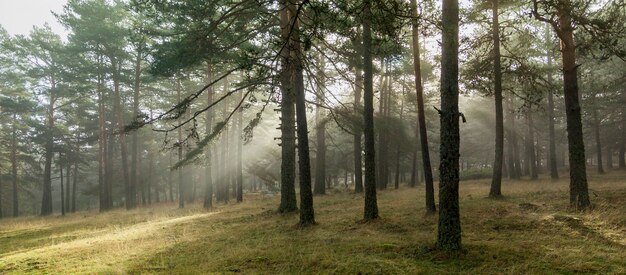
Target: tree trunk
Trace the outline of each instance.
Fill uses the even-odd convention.
[[[507,148],[507,154],[508,160],[507,158],[508,165],[509,179],[518,179],[519,175],[516,169],[515,162],[516,154],[515,156],[514,141],[515,141],[514,134],[515,136],[514,129],[514,115],[512,109],[511,99],[507,100],[508,126],[505,131],[506,132]]]
[[[61,212],[62,216],[65,216],[66,209],[65,206],[65,199],[64,180],[63,168],[62,159],[62,155],[63,154],[59,153],[59,168],[60,182],[61,208]]]
[[[168,177],[169,195],[169,201],[172,202],[174,201],[173,179],[173,173],[170,169],[170,171],[168,171]],[[173,153],[171,151],[169,154],[169,166],[171,169],[172,165],[172,157]]]
[[[364,180],[365,194],[364,219],[365,221],[379,218],[377,203],[376,186],[376,168],[375,145],[373,95],[373,69],[371,48],[372,46],[372,40],[371,25],[372,21],[371,0],[365,0],[364,3],[362,24],[363,26],[363,55],[364,77],[364,124],[365,174],[365,182]]]
[[[494,47],[493,49],[494,71],[494,87],[495,107],[496,123],[495,128],[496,132],[495,149],[495,157],[493,169],[492,181],[489,196],[492,197],[498,197],[502,196],[501,189],[502,172],[504,148],[504,132],[503,109],[502,84],[502,77],[500,57],[500,36],[499,25],[498,0],[493,0],[492,15],[492,31]]]
[[[579,209],[587,209],[590,205],[586,171],[585,154],[579,97],[576,58],[572,21],[570,16],[567,11],[560,11],[559,18],[560,28],[562,40],[561,42],[562,50],[561,48],[563,67],[563,79],[567,125],[570,172],[570,206]]]
[[[140,85],[141,67],[141,63],[142,45],[140,44],[137,50],[136,54],[134,72],[133,95],[133,119],[138,119],[139,115],[139,101]],[[138,185],[137,184],[140,171],[138,163],[138,134],[136,130],[132,132],[131,141],[131,160],[130,183],[131,189]],[[145,189],[143,184],[141,184],[141,192],[142,204],[146,204],[146,198]]]
[[[417,151],[415,148],[412,153],[412,162],[411,175],[409,185],[411,187],[415,187],[417,182]]]
[[[316,128],[316,143],[317,143],[315,180],[314,189],[314,195],[322,195],[326,193],[324,181],[326,174],[326,154],[325,135],[326,133],[324,117],[324,112],[321,106],[325,102],[324,89],[324,67],[325,65],[323,57],[320,57],[319,67],[317,79],[317,102],[318,104],[316,108],[315,118]]]
[[[306,226],[315,224],[313,204],[313,199],[311,187],[311,178],[307,122],[306,111],[305,93],[303,75],[303,55],[300,43],[299,16],[298,12],[300,8],[295,4],[288,2],[287,7],[290,14],[291,30],[291,38],[290,43],[292,67],[292,72],[295,96],[297,133],[298,163],[300,190],[300,217],[299,226]]]
[[[548,107],[547,112],[549,123],[549,165],[551,178],[554,180],[558,180],[559,177],[558,172],[557,162],[556,149],[555,127],[553,90],[549,87],[548,94]],[[548,63],[548,67],[552,68],[552,56],[549,50],[547,56]],[[548,82],[552,84],[552,73],[548,73]]]
[[[78,175],[79,177],[78,168],[78,162],[79,164],[78,158],[80,154],[80,145],[79,134],[77,134],[76,139],[76,158],[74,161],[73,181],[74,180],[72,187],[72,194],[71,211],[72,213],[76,212],[76,202],[77,196],[76,198],[77,193]]]
[[[619,155],[617,161],[618,161],[618,165],[620,169],[626,169],[626,107],[622,107],[622,130],[621,137],[619,143]]]
[[[116,115],[116,126],[118,131],[122,171],[123,182],[125,189],[125,201],[126,209],[134,209],[136,205],[135,187],[132,182],[129,182],[129,175],[127,157],[126,134],[124,130],[125,126],[122,103],[120,87],[120,80],[121,62],[111,57],[111,61],[113,68],[114,100],[114,112]]]
[[[382,123],[381,123],[374,128],[378,130],[378,148],[377,155],[378,159],[377,164],[378,171],[377,184],[377,188],[380,190],[385,189],[387,185],[387,179],[385,163],[386,161],[386,148],[387,144],[385,132],[386,125],[385,124],[386,119],[385,104],[386,94],[388,93],[387,88],[387,84],[389,81],[389,77],[388,66],[383,58],[382,64],[383,64],[381,71],[381,79],[379,105],[379,118]]]
[[[522,170],[520,158],[520,154],[517,130],[515,124],[515,112],[512,100],[512,98],[510,102],[511,106],[511,119],[510,123],[511,129],[510,131],[511,135],[511,140],[513,152],[513,161],[514,165],[515,175],[514,179],[520,179],[522,174]]]
[[[611,146],[607,146],[606,149],[606,169],[610,170],[613,169],[613,149]]]
[[[185,186],[183,178],[183,171],[182,167],[177,168],[178,176],[178,182],[179,208],[185,208]],[[178,158],[178,162],[181,162],[183,158],[183,148],[182,139],[183,141],[182,132],[182,127],[179,127],[177,132],[178,136],[177,146]],[[181,92],[182,86],[181,88],[180,78],[177,81],[176,93],[177,91],[177,103],[181,103]],[[182,114],[178,121],[180,124],[182,121]]]
[[[13,115],[13,120],[11,140],[11,161],[12,181],[13,217],[18,217],[19,213],[18,204],[17,176],[17,149],[16,126],[17,120],[15,112]],[[0,208],[2,204],[1,201],[2,194],[2,190],[0,190]],[[2,213],[1,208],[0,211],[0,217],[2,217]]]
[[[66,183],[65,202],[65,208],[66,212],[71,212],[70,203],[71,195],[71,177],[70,175],[71,171],[70,154],[69,151],[66,157]]]
[[[98,96],[99,128],[98,151],[98,173],[99,195],[99,210],[101,213],[110,209],[108,193],[108,183],[106,173],[109,168],[107,167],[108,161],[107,157],[108,155],[106,120],[105,102],[104,98],[103,83],[103,78],[101,73],[98,73],[98,77],[97,92]],[[98,71],[101,72],[102,57],[98,56]]]
[[[211,209],[213,205],[213,177],[212,173],[213,157],[213,147],[209,144],[205,150],[206,163],[204,168],[205,189],[205,193],[203,207],[206,209]],[[213,110],[212,108],[206,111],[205,126],[206,135],[210,135],[213,131]],[[213,71],[211,61],[207,61],[207,83],[211,83],[213,80]],[[213,87],[209,86],[207,90],[207,106],[213,103]]]
[[[602,155],[601,134],[601,122],[598,115],[597,105],[598,104],[594,104],[593,117],[594,123],[594,133],[596,144],[597,167],[597,170],[599,174],[604,174],[604,172],[602,160]],[[594,96],[594,103],[595,103],[595,94]]]
[[[433,178],[429,150],[425,114],[422,83],[419,38],[419,27],[417,17],[417,7],[416,0],[411,0],[412,26],[412,33],[413,63],[416,92],[417,101],[418,125],[419,136],[421,148],[423,169],[425,181],[426,211],[428,213],[432,213],[436,212]],[[413,175],[412,180],[412,185],[415,185]]]
[[[287,0],[280,0],[280,13],[281,36],[283,46],[280,53],[281,59],[281,105],[280,109],[281,113],[281,178],[280,182],[281,190],[281,200],[279,208],[279,213],[287,213],[297,211],[297,205],[295,187],[295,165],[296,161],[295,150],[295,97],[291,74],[290,43],[291,24],[287,7]]]
[[[353,145],[354,163],[355,193],[363,193],[362,155],[362,149],[361,138],[363,130],[362,126],[359,122],[354,128]],[[355,113],[356,117],[360,117],[362,108],[360,102],[361,100],[361,95],[363,87],[363,77],[361,68],[361,64],[355,67],[355,98],[354,105]],[[362,47],[360,39],[355,47],[359,58],[362,56],[360,48]],[[360,64],[360,60],[356,62]]]
[[[237,154],[236,159],[236,175],[237,199],[236,197],[237,202],[243,202],[243,172],[242,159],[243,141],[241,137],[242,133],[243,113],[243,109],[241,106],[237,112],[237,127],[235,131],[235,137]],[[243,93],[240,100],[243,100]]]
[[[459,134],[458,83],[458,56],[459,42],[458,38],[459,24],[459,9],[458,0],[443,0],[442,9],[443,7],[442,57],[441,80],[441,109],[440,114],[441,125],[440,134],[441,138],[440,151],[440,174],[439,193],[440,211],[438,229],[437,247],[442,250],[457,251],[461,249],[461,229],[459,207],[459,154],[460,138]]]
[[[529,109],[529,113],[527,114],[528,124],[528,140],[527,144],[528,148],[529,160],[528,164],[529,166],[531,179],[534,180],[538,179],[538,171],[536,157],[535,143],[534,132],[534,125],[532,113]]]
[[[52,204],[52,179],[51,181],[53,151],[54,133],[54,106],[56,99],[54,95],[50,91],[49,100],[49,104],[47,112],[47,119],[45,151],[44,177],[43,186],[43,192],[41,210],[41,215],[44,216],[51,215],[53,211]],[[51,91],[54,91],[56,88],[56,83],[53,78],[51,87]]]

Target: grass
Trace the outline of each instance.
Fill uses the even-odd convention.
[[[246,196],[244,203],[218,206],[211,212],[202,211],[200,204],[181,210],[171,203],[131,211],[117,210],[102,214],[86,211],[65,217],[4,219],[0,221],[0,273],[214,273],[349,273],[385,274],[394,273],[416,274],[451,273],[524,274],[585,273],[626,274],[626,173],[615,171],[606,175],[592,175],[589,182],[594,210],[580,213],[568,210],[567,180],[508,181],[503,184],[504,198],[496,200],[487,199],[489,180],[462,181],[460,192],[464,250],[455,257],[433,249],[436,235],[437,216],[423,216],[423,188],[379,191],[380,221],[361,223],[363,196],[342,192],[334,192],[330,195],[314,197],[317,225],[303,230],[297,227],[298,214],[281,215],[276,213],[279,198],[253,194]]]

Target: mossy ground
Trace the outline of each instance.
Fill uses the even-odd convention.
[[[83,212],[64,217],[31,217],[0,220],[0,273],[228,273],[233,272],[273,274],[277,273],[416,274],[464,273],[521,274],[585,273],[626,274],[626,173],[614,171],[606,175],[592,175],[589,180],[594,210],[583,212],[568,210],[568,187],[566,179],[556,182],[545,179],[537,181],[506,181],[503,186],[504,198],[495,200],[486,198],[490,181],[462,181],[460,193],[463,236],[463,251],[457,255],[450,255],[433,249],[435,243],[437,216],[424,216],[423,186],[378,192],[381,220],[368,223],[361,223],[363,196],[332,189],[331,194],[314,198],[317,225],[303,229],[297,227],[298,214],[282,215],[276,213],[279,198],[255,194],[247,195],[241,204],[218,205],[213,211],[203,211],[199,203],[182,210],[173,202],[129,211],[117,210],[106,213]]]

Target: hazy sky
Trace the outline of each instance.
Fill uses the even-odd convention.
[[[32,30],[33,26],[43,26],[44,23],[48,23],[54,31],[64,36],[67,33],[61,25],[56,22],[56,18],[52,15],[51,10],[58,13],[62,11],[63,6],[68,0],[0,0],[0,25],[13,35],[18,34],[28,34]]]

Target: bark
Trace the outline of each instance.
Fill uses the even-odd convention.
[[[236,189],[237,199],[236,197],[237,202],[243,202],[243,172],[242,159],[243,141],[241,137],[242,133],[243,113],[243,109],[241,106],[237,112],[237,127],[235,135],[237,155],[236,158],[236,185],[237,191]],[[243,94],[242,94],[240,100],[243,100]]]
[[[459,42],[458,38],[459,24],[459,9],[458,0],[444,0],[442,6],[443,10],[442,55],[441,84],[441,106],[440,117],[441,125],[440,134],[441,138],[440,151],[440,165],[439,202],[440,202],[437,245],[439,249],[450,251],[457,251],[461,249],[461,229],[459,207],[459,149],[460,143],[458,97],[459,93],[458,78],[458,56]]]
[[[56,98],[53,93],[56,89],[56,83],[54,79],[52,79],[51,88],[49,96],[49,105],[47,110],[46,131],[45,156],[44,170],[43,191],[41,210],[41,215],[44,216],[51,215],[53,211],[52,206],[52,185],[51,180],[53,151],[54,129],[54,113]]]
[[[387,185],[386,169],[385,165],[386,161],[386,148],[387,144],[385,130],[386,127],[384,121],[386,120],[385,113],[385,101],[387,92],[387,84],[389,80],[389,76],[388,67],[383,58],[382,64],[383,64],[381,71],[383,73],[381,76],[380,94],[379,103],[379,108],[378,113],[381,123],[374,128],[378,130],[378,145],[377,158],[378,156],[377,165],[377,177],[377,188],[380,190],[385,189]],[[387,68],[385,71],[385,67]]]
[[[411,0],[412,24],[412,33],[413,39],[412,43],[413,53],[413,63],[415,83],[417,100],[418,124],[419,137],[421,146],[422,160],[425,182],[426,209],[427,213],[433,213],[436,211],[433,179],[428,142],[425,114],[421,70],[420,50],[419,41],[419,27],[417,19],[417,7],[416,0]],[[414,176],[412,182],[414,187]]]
[[[362,171],[363,167],[362,160],[362,146],[361,142],[362,132],[362,126],[360,123],[354,127],[353,144],[354,163],[355,193],[363,193],[363,176]],[[357,117],[360,116],[362,108],[360,103],[361,99],[361,95],[363,87],[363,77],[360,65],[355,67],[355,97],[354,106],[355,112]],[[360,42],[355,46],[360,57],[360,49],[362,46]]]
[[[185,208],[185,186],[183,178],[183,171],[182,167],[177,168],[178,176],[177,174],[178,182],[179,208]],[[178,158],[178,162],[182,161],[183,157],[183,148],[182,139],[183,141],[182,132],[182,127],[179,127],[177,133],[178,137],[177,146]],[[181,89],[182,89],[181,85],[180,80],[177,80],[177,86],[176,90],[177,94],[177,102],[181,102]],[[182,115],[179,119],[179,123],[182,121]]]
[[[560,10],[559,21],[561,35],[562,39],[561,44],[563,79],[567,125],[570,172],[570,206],[577,209],[587,209],[590,205],[586,172],[585,153],[581,116],[581,108],[579,102],[579,97],[576,58],[572,21],[570,16],[567,11]]]
[[[494,47],[493,50],[494,72],[494,89],[495,105],[496,123],[495,128],[496,132],[495,149],[495,157],[493,169],[492,181],[489,196],[492,197],[498,197],[502,196],[501,190],[502,172],[504,149],[504,127],[503,108],[502,85],[502,76],[500,56],[500,36],[499,25],[498,0],[493,0],[492,15],[492,31]]]
[[[213,205],[213,178],[212,172],[213,158],[213,147],[209,144],[206,149],[205,154],[206,158],[206,162],[204,171],[205,187],[205,191],[203,207],[206,209],[211,209]],[[206,111],[205,126],[205,131],[208,136],[213,130],[213,110],[212,108]],[[213,72],[212,65],[209,60],[207,63],[207,83],[211,83],[213,80]],[[213,95],[214,91],[211,85],[207,90],[207,106],[213,103]]]
[[[281,99],[282,97],[280,112],[281,110],[281,179],[280,183],[281,187],[281,201],[278,211],[282,213],[295,212],[297,208],[295,185],[295,165],[296,161],[295,150],[295,98],[294,89],[291,76],[290,45],[290,30],[291,26],[287,7],[287,0],[280,0],[280,12],[281,37],[283,44],[280,54],[281,60]]]
[[[323,57],[320,57],[319,69],[317,79],[318,79],[317,88],[317,104],[315,116],[316,130],[316,167],[315,174],[314,195],[322,195],[326,193],[326,190],[324,180],[326,176],[326,152],[325,135],[326,133],[324,117],[324,112],[321,106],[324,102],[325,98],[324,93],[324,73],[323,69],[325,65]]]
[[[372,43],[371,25],[372,21],[371,0],[365,0],[363,11],[363,55],[364,77],[364,142],[365,156],[364,160],[365,166],[365,178],[364,182],[365,194],[364,220],[373,220],[379,217],[377,204],[376,187],[376,167],[375,146],[373,95],[373,72],[372,55],[371,51]]]
[[[295,4],[288,2],[287,7],[290,14],[290,22],[292,22],[290,45],[294,84],[296,112],[298,160],[298,165],[300,189],[300,217],[299,226],[306,226],[315,224],[313,204],[313,199],[311,187],[311,175],[308,136],[308,130],[306,112],[305,94],[303,76],[303,57],[302,48],[300,44],[299,16],[297,11],[302,7],[296,7]]]

